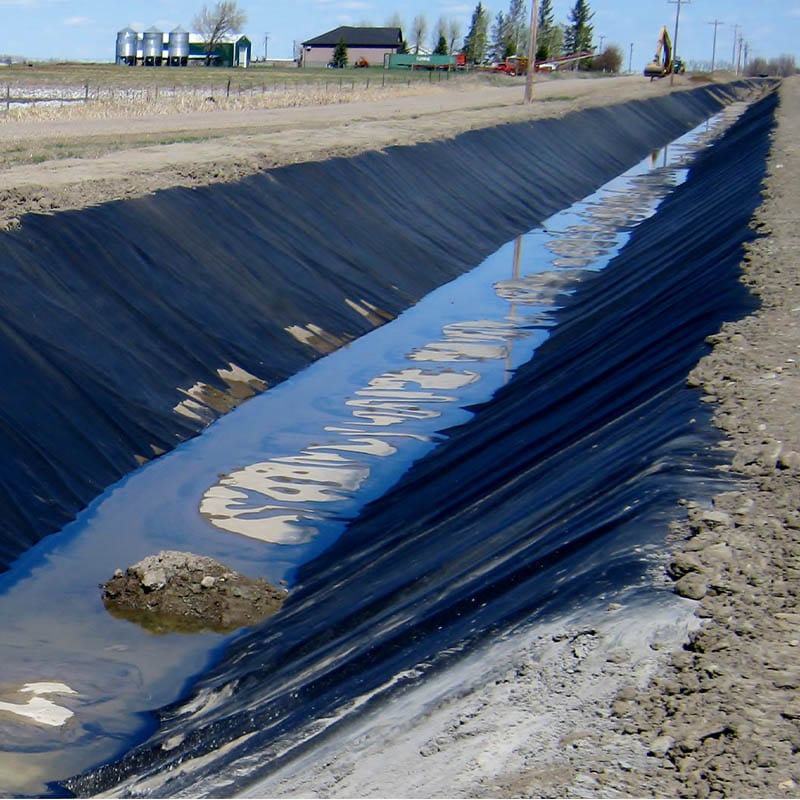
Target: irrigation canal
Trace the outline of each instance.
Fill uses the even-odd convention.
[[[348,303],[375,328],[338,349],[321,325],[285,326],[296,342],[334,351],[253,398],[192,438],[112,485],[58,533],[31,545],[0,578],[4,679],[0,792],[25,796],[117,790],[136,793],[141,780],[163,793],[230,794],[324,738],[346,721],[443,668],[522,620],[544,619],[598,596],[654,592],[644,575],[664,549],[664,535],[681,496],[708,497],[722,485],[709,411],[683,380],[722,321],[747,313],[754,303],[736,278],[749,217],[756,206],[776,97],[771,93],[754,103],[727,102],[712,116],[532,229],[519,232],[473,267],[396,314],[362,297]],[[255,629],[229,637],[213,634],[156,636],[106,613],[95,587],[114,571],[165,548],[212,555],[244,573],[286,582],[291,592],[283,612]],[[56,722],[36,725],[13,709],[29,702],[35,681],[52,683],[35,698]],[[185,393],[179,414],[207,424],[206,393]],[[252,389],[262,377],[231,362],[229,374]],[[63,779],[107,761],[114,762],[65,783]]]

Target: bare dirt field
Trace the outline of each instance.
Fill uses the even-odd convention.
[[[80,117],[72,107],[62,113],[74,118],[21,119],[0,117],[0,225],[13,225],[25,211],[55,211],[145,194],[171,186],[189,186],[235,180],[262,169],[453,136],[467,130],[515,121],[559,116],[576,109],[668,92],[670,83],[630,77],[584,79],[556,77],[534,84],[535,104],[524,105],[522,79],[509,78],[506,86],[469,78],[442,85],[422,83],[408,88],[377,89],[356,95],[345,94],[329,104],[241,110],[236,100],[214,102],[212,111],[148,114],[97,117],[89,105]],[[692,88],[693,82],[680,75],[674,88]]]
[[[749,476],[744,489],[718,497],[713,512],[689,505],[690,529],[676,532],[672,571],[691,600],[682,600],[702,623],[677,632],[682,645],[671,656],[662,648],[655,677],[645,686],[625,681],[630,669],[593,633],[578,630],[551,641],[548,670],[517,652],[504,679],[465,699],[462,711],[450,706],[440,717],[441,731],[409,746],[415,757],[413,776],[393,761],[383,776],[396,775],[396,783],[370,784],[354,757],[337,779],[336,766],[319,773],[317,783],[294,788],[304,795],[382,796],[633,796],[800,797],[800,611],[796,608],[800,577],[800,290],[796,213],[800,152],[795,131],[800,123],[800,79],[785,80],[763,203],[752,224],[761,236],[748,246],[743,279],[761,299],[760,311],[713,336],[714,351],[693,371],[689,382],[703,388],[730,450],[732,468]],[[0,119],[0,225],[13,226],[25,212],[67,209],[148,193],[164,187],[230,181],[260,169],[451,136],[473,128],[566,113],[571,110],[685,89],[694,85],[688,77],[652,82],[636,77],[544,80],[536,84],[534,104],[523,105],[521,82],[488,86],[469,82],[322,106],[243,110],[216,109],[190,114],[39,121]],[[547,693],[556,698],[551,717],[570,721],[552,746],[536,748],[536,739],[515,733],[529,723],[508,724],[518,709]],[[453,755],[461,746],[472,758],[456,784],[436,762],[436,752]],[[481,715],[505,720],[488,739],[470,733],[471,719]],[[586,685],[586,698],[570,692],[565,669],[603,677]],[[617,631],[629,646],[636,630]],[[36,150],[36,163],[26,163],[23,153]]]

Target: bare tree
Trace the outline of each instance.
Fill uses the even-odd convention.
[[[431,40],[432,48],[435,49],[440,46],[441,39],[445,39],[445,47],[447,44],[447,24],[446,19],[442,16],[440,16],[436,24]]]
[[[456,53],[456,41],[462,37],[462,29],[460,21],[456,18],[450,18],[448,22],[448,28],[447,32],[449,53]]]
[[[611,44],[606,47],[605,50],[592,60],[591,64],[593,70],[615,73],[619,73],[621,69],[623,58],[622,51],[617,45]]]
[[[403,18],[398,12],[394,12],[386,21],[386,27],[394,27],[402,29],[405,28]]]
[[[206,64],[210,63],[212,53],[226,35],[237,33],[242,30],[247,20],[246,13],[239,8],[236,0],[223,0],[210,9],[205,4],[192,21],[193,27],[203,36],[206,55]]]
[[[428,23],[424,14],[420,14],[415,16],[412,23],[412,29],[414,40],[414,50],[415,54],[419,54],[421,48],[428,29]]]
[[[398,12],[394,12],[386,21],[386,27],[391,27],[400,29],[402,39],[400,47],[397,52],[405,54],[409,52],[407,39],[403,32],[405,26],[403,18]]]

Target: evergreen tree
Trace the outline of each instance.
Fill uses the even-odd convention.
[[[558,27],[555,22],[555,18],[552,4],[552,0],[541,0],[538,12],[537,39],[537,47],[536,60],[546,60],[561,55],[560,48],[556,46]]]
[[[524,0],[510,0],[509,10],[505,15],[502,11],[497,13],[492,29],[490,52],[492,58],[501,61],[511,56],[520,54],[525,50],[527,43],[526,9]]]
[[[568,54],[577,53],[592,50],[593,26],[589,23],[594,14],[585,0],[576,0],[575,4],[570,12],[568,25],[565,34],[565,48]]]
[[[333,67],[342,68],[347,67],[348,59],[348,53],[346,44],[343,38],[341,38],[335,48],[332,60]]]
[[[509,42],[507,21],[503,11],[497,13],[491,31],[491,39],[489,47],[489,57],[494,61],[502,62],[513,53],[508,52]]]
[[[467,55],[467,60],[471,63],[480,63],[485,60],[488,46],[488,31],[489,23],[487,11],[479,1],[473,13],[469,30],[464,40],[463,51]]]

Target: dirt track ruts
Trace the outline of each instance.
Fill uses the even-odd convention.
[[[671,90],[666,82],[642,81],[637,75],[611,78],[558,78],[538,80],[534,88],[535,104],[524,105],[522,79],[510,79],[507,86],[455,82],[450,88],[419,86],[419,93],[331,105],[251,110],[226,110],[222,101],[217,111],[124,118],[73,119],[42,122],[0,120],[0,228],[15,225],[23,213],[74,209],[112,200],[135,197],[173,186],[195,186],[238,179],[263,169],[437,139],[451,137],[468,130],[522,120],[559,116],[575,109],[661,94]],[[36,147],[36,164],[18,164],[21,149]],[[686,89],[696,85],[682,75],[675,88]],[[64,152],[79,151],[80,157],[63,158]]]

